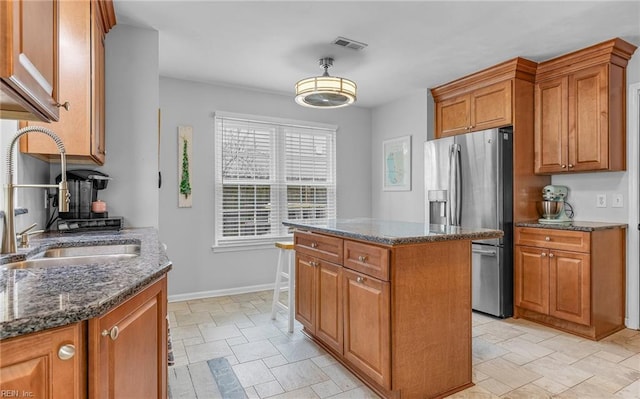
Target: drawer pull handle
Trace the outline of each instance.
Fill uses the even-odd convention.
[[[310,246],[312,247],[310,248],[317,248],[318,244],[314,242],[312,242]]]
[[[545,239],[545,241],[551,241],[551,238],[548,236],[546,236]]]
[[[115,326],[110,330],[106,330],[108,329],[103,330],[101,334],[104,337],[109,336],[112,340],[116,340],[118,338],[119,332],[119,328],[116,326]]]
[[[543,252],[542,254],[541,252],[541,257],[546,257],[547,254]]]
[[[67,345],[62,345],[59,349],[58,353],[58,357],[62,360],[68,360],[74,357],[75,353],[75,346],[72,344],[65,344]]]
[[[364,277],[358,276],[356,279],[357,282],[359,283],[363,283],[365,279]]]
[[[367,260],[367,256],[360,255],[359,257],[358,255],[358,260],[363,263],[365,263]]]
[[[553,252],[552,254],[551,252],[549,255],[550,258],[553,258],[554,256]]]

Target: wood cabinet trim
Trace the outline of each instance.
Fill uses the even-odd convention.
[[[435,101],[438,102],[465,94],[489,85],[512,79],[519,79],[527,81],[534,82],[537,68],[537,63],[520,57],[515,58],[477,72],[465,76],[450,82],[430,89],[432,95]]]
[[[550,79],[600,64],[612,63],[621,67],[625,68],[637,47],[619,38],[614,38],[561,56],[538,64],[536,76],[536,82],[538,82]]]

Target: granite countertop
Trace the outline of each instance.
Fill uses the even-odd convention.
[[[503,232],[499,230],[480,229],[443,225],[432,225],[416,222],[387,221],[376,219],[360,218],[362,219],[327,219],[314,221],[302,220],[287,220],[282,224],[295,228],[314,232],[330,234],[347,238],[389,245],[396,245],[453,240],[479,240],[503,237]]]
[[[77,233],[48,233],[33,237],[29,249],[21,250],[17,254],[0,256],[0,265],[32,257],[43,250],[54,247],[64,247],[118,244],[140,244],[140,256],[109,262],[56,267],[0,270],[0,340],[93,318],[101,315],[137,293],[145,286],[169,271],[172,266],[158,237],[157,229],[144,228],[117,231]]]
[[[621,228],[626,228],[629,226],[624,223],[589,222],[589,221],[574,221],[569,225],[544,224],[537,221],[539,220],[532,220],[534,221],[519,222],[515,223],[515,227],[527,227],[538,228],[555,229],[588,232],[599,230]]]

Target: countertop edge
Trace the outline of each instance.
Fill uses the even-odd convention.
[[[160,278],[171,270],[173,266],[171,262],[167,262],[158,271],[147,276],[135,285],[131,286],[119,294],[111,298],[107,301],[88,306],[74,311],[62,310],[57,313],[50,313],[44,316],[35,316],[27,317],[10,322],[7,322],[0,332],[0,341],[29,334],[47,330],[53,328],[61,327],[80,322],[104,315],[109,311],[136,295],[152,282]],[[25,326],[35,326],[30,328]]]
[[[289,221],[285,221],[282,225],[302,230],[326,234],[363,241],[392,246],[433,242],[438,242],[456,240],[478,240],[498,238],[502,237],[504,233],[497,230],[491,230],[454,234],[456,233],[446,234],[441,234],[426,236],[420,236],[397,238],[382,237],[365,234],[354,233],[346,231],[301,224]]]
[[[514,227],[522,227],[537,228],[561,230],[588,232],[611,229],[624,229],[628,228],[628,224],[624,223],[591,222],[583,221],[575,221],[569,225],[544,224],[536,221],[526,221],[524,222],[518,222],[514,223]]]

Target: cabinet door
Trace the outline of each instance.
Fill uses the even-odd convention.
[[[67,160],[102,165],[104,160],[104,31],[99,7],[95,1],[83,0],[85,1],[65,1],[60,3],[60,27],[61,39],[60,50],[62,54],[73,54],[73,57],[62,57],[60,61],[60,102],[68,102],[70,106],[69,110],[62,110],[59,121],[49,124],[29,122],[21,124],[22,126],[33,125],[43,126],[53,130],[64,142]],[[23,153],[28,153],[42,160],[59,160],[58,150],[54,142],[44,135],[37,133],[23,136],[20,147]]]
[[[384,282],[368,276],[344,269],[344,357],[348,361],[373,380],[387,389],[391,388],[390,359],[390,286],[388,282]]]
[[[548,250],[539,248],[520,246],[516,245],[515,250],[515,305],[519,307],[532,310],[541,313],[547,314],[549,309],[549,267],[547,257]]]
[[[300,253],[296,251],[295,290],[295,317],[310,333],[315,334],[315,307],[316,295],[315,291],[316,267],[316,261],[311,257]]]
[[[0,64],[0,118],[41,120],[46,121],[58,120],[58,41],[58,0],[41,1],[13,0],[0,2],[0,53],[2,57]]]
[[[512,124],[511,84],[511,80],[499,83],[472,92],[470,96],[471,124],[471,130],[475,131],[504,126]]]
[[[535,84],[535,173],[541,173],[568,172],[568,81],[567,76]]]
[[[569,88],[569,108],[568,112],[569,128],[569,167],[571,171],[580,171],[608,169],[609,142],[608,131],[608,97],[607,72],[608,64],[585,69],[569,76],[568,84]]]
[[[469,94],[435,103],[436,119],[436,128],[435,137],[437,138],[450,136],[465,133],[469,131],[471,125],[470,116],[470,99]]]
[[[90,398],[166,398],[167,356],[166,289],[166,275],[135,296],[99,318],[90,320],[89,329],[90,350],[89,355],[90,372],[89,383]]]
[[[27,397],[48,399],[67,398],[86,398],[85,339],[84,335],[85,329],[84,324],[78,323],[73,325],[9,339],[2,341],[0,354],[0,397]]]
[[[316,300],[316,337],[339,353],[343,354],[343,314],[342,291],[342,266],[323,261],[319,261],[317,268],[316,291],[317,295]]]
[[[590,311],[591,305],[590,297],[591,292],[590,287],[590,254],[559,251],[549,252],[549,315],[562,319],[581,324],[590,325],[591,319]]]

